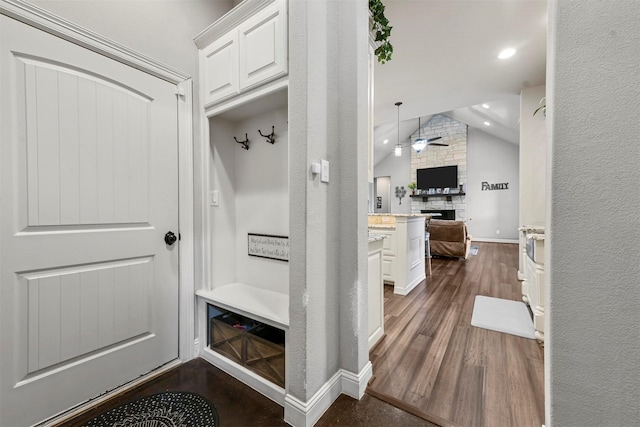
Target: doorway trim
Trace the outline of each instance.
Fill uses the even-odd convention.
[[[116,42],[85,29],[23,0],[0,0],[0,13],[124,64],[176,85],[178,128],[178,146],[179,232],[182,240],[179,257],[179,307],[179,327],[178,358],[167,365],[172,365],[192,359],[194,355],[194,265],[193,174],[193,132],[192,81],[190,76],[132,50]]]

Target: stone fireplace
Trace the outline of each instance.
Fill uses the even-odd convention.
[[[420,154],[411,149],[411,181],[417,182],[417,169],[455,165],[458,165],[458,185],[467,185],[467,125],[442,114],[436,114],[423,124],[420,134],[423,138],[442,136],[442,141],[450,145],[446,147],[428,146]],[[440,218],[448,218],[448,215],[455,215],[450,219],[467,220],[466,195],[457,195],[453,194],[449,197],[444,195],[432,195],[428,197],[412,196],[411,201],[411,212],[448,212]],[[418,135],[418,131],[410,137],[413,141]]]
[[[433,210],[425,209],[427,210],[422,210],[419,212],[426,214],[440,213],[440,216],[436,216],[432,217],[435,219],[450,220],[455,220],[456,218],[456,213],[455,209]]]

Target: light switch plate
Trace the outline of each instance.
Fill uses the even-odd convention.
[[[215,191],[211,191],[210,196],[210,202],[211,206],[219,206],[219,194],[217,190],[213,190]]]
[[[321,182],[329,183],[329,161],[327,160],[322,159],[321,162]]]

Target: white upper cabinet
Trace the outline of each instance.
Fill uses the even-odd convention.
[[[237,32],[233,31],[219,38],[201,51],[200,55],[202,67],[202,84],[204,91],[204,103],[207,104],[220,100],[239,93],[238,56],[238,47]]]
[[[276,2],[270,6],[249,19],[239,27],[238,31],[240,56],[239,61],[239,82],[241,91],[287,73],[287,39],[286,22],[283,2]]]
[[[245,0],[197,36],[194,41],[200,50],[202,102],[205,107],[216,103],[287,74],[288,66],[286,0]]]

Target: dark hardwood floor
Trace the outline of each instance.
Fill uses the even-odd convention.
[[[432,259],[433,275],[406,296],[394,296],[392,286],[385,286],[385,337],[370,353],[374,375],[366,392],[441,425],[484,427],[518,426],[523,427],[540,427],[544,421],[543,349],[537,341],[474,327],[470,323],[476,294],[521,301],[521,285],[517,278],[518,246],[513,244],[473,243],[479,247],[479,253],[465,261],[456,259],[436,258]]]
[[[375,374],[365,395],[360,401],[341,395],[315,426],[398,426],[407,427],[428,426],[499,427],[504,426],[541,427],[544,417],[543,350],[536,341],[473,327],[470,323],[475,294],[520,300],[520,283],[516,278],[518,256],[517,245],[480,243],[479,254],[464,261],[452,259],[433,259],[433,275],[405,297],[394,295],[390,286],[385,286],[385,338],[370,352]],[[221,426],[287,426],[283,419],[283,408],[201,359],[195,359],[91,409],[62,425],[74,427],[81,426],[96,415],[127,402],[162,391],[189,391],[203,395],[214,404],[219,414]]]
[[[80,427],[97,415],[128,402],[157,393],[167,391],[186,391],[196,393],[206,398],[216,407],[221,427],[270,427],[289,426],[283,421],[284,411],[282,407],[202,359],[194,359],[126,392],[120,394],[102,404],[98,405],[66,422],[58,424],[59,427]],[[372,426],[437,427],[435,425],[395,407],[374,397],[365,394],[359,401],[343,395],[338,398],[317,423],[317,427],[342,426],[349,427]]]

